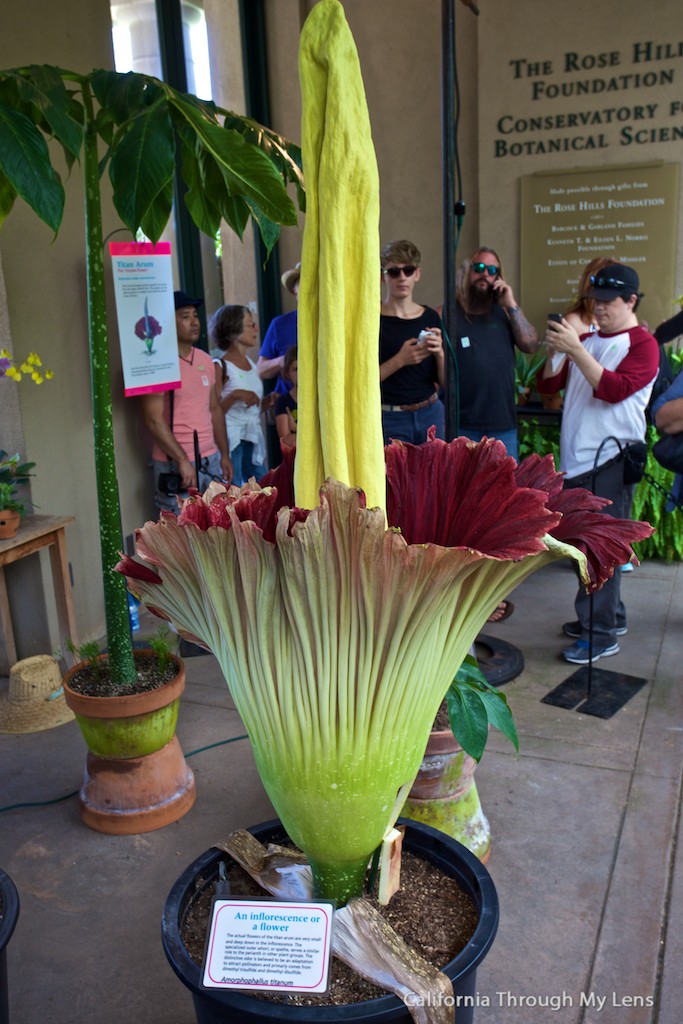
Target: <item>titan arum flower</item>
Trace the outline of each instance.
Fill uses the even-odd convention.
[[[480,629],[503,597],[530,573],[555,558],[573,556],[587,585],[596,587],[632,555],[630,543],[652,532],[646,524],[620,522],[603,513],[604,502],[583,491],[564,492],[551,460],[528,460],[518,467],[498,441],[430,441],[419,447],[393,443],[383,459],[377,345],[379,322],[379,184],[357,53],[339,0],[319,0],[307,19],[301,36],[302,148],[307,201],[299,298],[299,417],[295,480],[291,453],[262,483],[228,488],[216,484],[186,501],[178,518],[166,512],[137,532],[137,558],[124,557],[116,568],[127,576],[129,588],[188,639],[204,644],[217,657],[250,737],[261,779],[288,834],[306,855],[313,873],[314,896],[350,902],[336,915],[336,934],[352,923],[353,951],[343,954],[364,975],[400,994],[421,991],[420,1020],[445,1021],[449,1007],[435,993],[453,991],[446,978],[433,979],[409,950],[390,969],[384,952],[398,950],[396,939],[363,922],[370,909],[360,899],[368,862],[394,823],[419,768],[436,711]],[[354,267],[340,286],[339,267]]]
[[[530,573],[558,557],[574,557],[587,586],[598,587],[633,554],[629,544],[652,533],[648,524],[617,520],[600,511],[606,502],[584,491],[563,492],[551,458],[531,457],[518,467],[499,441],[457,439],[449,444],[433,439],[418,447],[396,443],[386,448],[389,529],[380,509],[366,509],[363,492],[331,479],[322,486],[320,506],[312,510],[286,507],[279,494],[290,486],[289,459],[271,477],[275,485],[225,488],[217,484],[187,500],[178,519],[168,512],[136,533],[138,561],[126,556],[117,568],[127,576],[130,588],[156,613],[171,620],[182,635],[209,648],[218,659],[251,740],[261,780],[290,837],[304,851],[312,867],[316,895],[345,899],[361,893],[367,862],[395,820],[417,773],[435,714],[460,664],[497,603]]]
[[[528,460],[518,468],[499,442],[430,441],[420,447],[392,444],[383,459],[377,343],[379,324],[379,184],[356,48],[338,0],[319,0],[307,19],[301,36],[302,146],[307,202],[299,300],[299,425],[294,486],[291,455],[264,481],[237,489],[213,484],[204,495],[191,495],[178,518],[166,513],[137,532],[137,560],[125,557],[117,568],[127,576],[130,588],[188,639],[204,644],[217,657],[250,737],[262,781],[290,837],[305,852],[313,871],[315,894],[343,901],[361,893],[367,862],[395,820],[417,773],[436,711],[474,639],[499,601],[530,573],[556,557],[575,557],[587,584],[597,586],[632,555],[629,544],[651,532],[647,524],[621,523],[600,512],[605,503],[585,492],[563,494],[551,460]],[[339,266],[356,268],[339,288]]]

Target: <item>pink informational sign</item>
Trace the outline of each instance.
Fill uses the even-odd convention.
[[[175,316],[170,243],[109,243],[114,283],[119,335],[126,397],[180,388],[180,375]]]

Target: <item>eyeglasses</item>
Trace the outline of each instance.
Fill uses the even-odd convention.
[[[383,269],[383,273],[394,279],[397,279],[401,273],[407,278],[412,277],[415,272],[418,268],[414,265],[409,265],[401,267],[391,267]]]
[[[604,277],[600,275],[591,275],[589,279],[591,284],[598,288],[627,289],[632,288],[627,283],[619,279]]]
[[[471,269],[475,272],[480,274],[486,271],[488,275],[493,277],[498,275],[500,271],[500,268],[494,264],[486,264],[482,262],[476,262],[471,264]]]

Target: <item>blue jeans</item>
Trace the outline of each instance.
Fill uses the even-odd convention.
[[[233,465],[233,484],[240,486],[248,482],[251,477],[255,478],[257,482],[267,473],[266,466],[253,461],[254,442],[243,440],[231,451],[231,458]]]
[[[494,437],[505,445],[508,455],[512,456],[516,461],[519,461],[519,450],[517,428],[494,433],[485,431],[480,432],[461,428],[460,435],[468,438],[474,441],[480,441],[484,437]]]
[[[427,431],[432,426],[436,426],[436,438],[445,439],[445,412],[443,403],[438,399],[430,405],[415,411],[382,411],[382,423],[385,446],[392,438],[416,445],[424,443],[427,439]]]

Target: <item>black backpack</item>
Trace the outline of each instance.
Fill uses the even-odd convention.
[[[676,376],[670,362],[665,344],[683,333],[683,310],[672,318],[660,324],[653,334],[658,343],[659,351],[659,368],[646,411],[646,419],[651,423],[651,406],[668,388]]]

